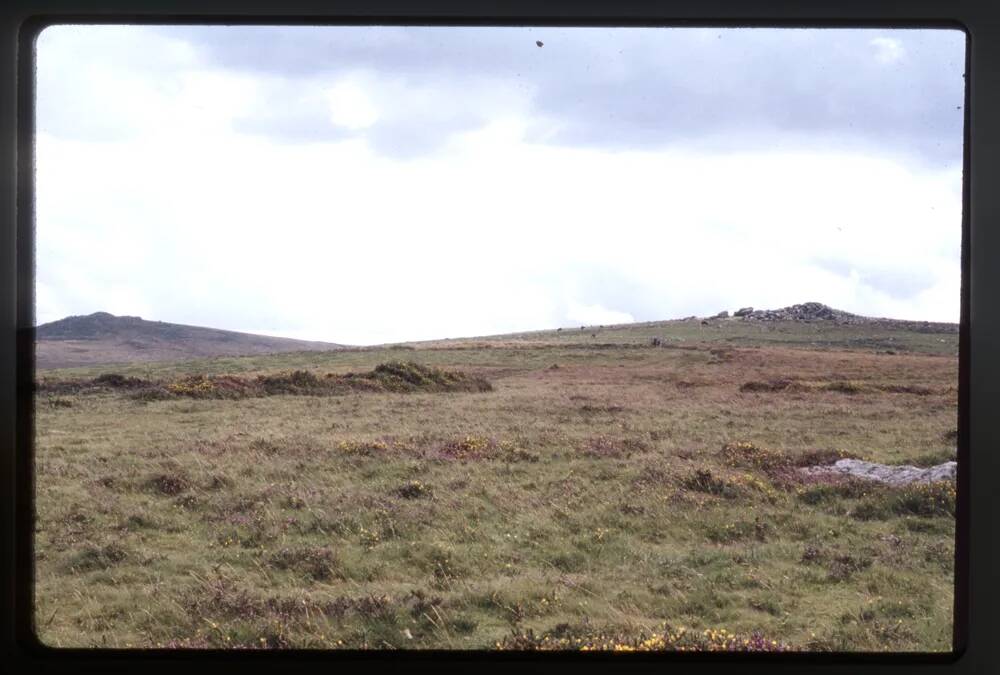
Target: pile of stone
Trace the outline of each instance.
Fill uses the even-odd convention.
[[[819,302],[808,302],[774,310],[753,310],[753,308],[746,308],[737,312],[735,316],[741,316],[746,320],[773,321],[800,321],[804,322],[821,321],[833,321],[841,323],[851,323],[865,318],[854,314],[834,309]]]
[[[854,459],[842,459],[830,466],[816,466],[803,468],[799,470],[808,475],[845,475],[875,481],[894,486],[899,486],[917,482],[921,483],[956,479],[957,463],[952,461],[928,468],[922,468],[911,466],[897,466],[880,464]]]
[[[907,330],[925,333],[959,333],[959,324],[936,322],[903,320],[867,317],[835,309],[818,302],[807,302],[779,309],[769,310],[756,310],[752,307],[743,307],[735,311],[732,316],[745,321],[793,321],[806,323],[817,322],[831,322],[841,325],[865,325],[894,330]],[[714,319],[725,319],[730,317],[726,310],[709,318]]]

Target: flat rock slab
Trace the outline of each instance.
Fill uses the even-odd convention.
[[[905,485],[916,482],[931,482],[943,480],[952,480],[956,478],[957,464],[954,460],[933,467],[925,468],[910,466],[898,466],[881,464],[852,459],[842,459],[830,466],[817,466],[804,468],[800,471],[809,475],[824,475],[834,474],[847,475],[879,482],[895,486]]]

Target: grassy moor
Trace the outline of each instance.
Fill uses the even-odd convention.
[[[802,470],[852,458],[881,464],[931,467],[956,459],[958,326],[863,318],[812,303],[773,312],[389,345],[105,364],[38,369],[35,402],[35,626],[41,641],[55,647],[394,649],[550,649],[821,651],[949,651],[952,638],[955,485],[953,480],[890,485],[847,475]]]

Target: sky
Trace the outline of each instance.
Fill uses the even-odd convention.
[[[958,322],[959,315],[965,34],[952,30],[695,28],[67,26],[45,28],[37,40],[36,169],[36,323],[98,311],[216,328],[358,345],[708,315],[741,307],[776,308],[811,300],[868,316]]]

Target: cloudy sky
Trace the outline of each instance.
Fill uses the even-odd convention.
[[[37,322],[100,310],[158,320],[353,344],[479,335],[552,327],[654,320],[816,301],[861,314],[954,322],[959,317],[964,35],[958,31],[638,28],[59,26],[45,29],[37,43]]]

